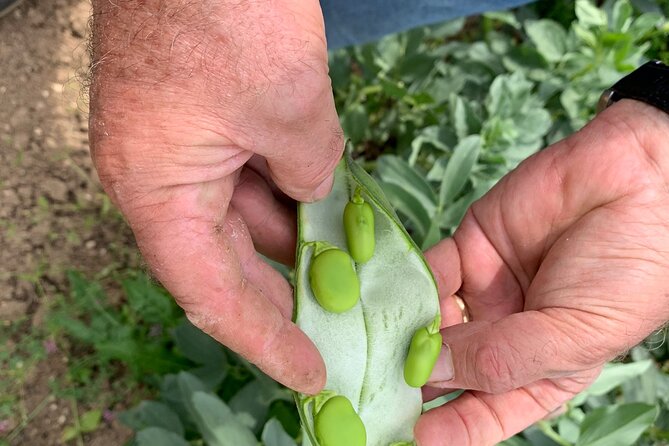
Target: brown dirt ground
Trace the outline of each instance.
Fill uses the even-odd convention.
[[[115,212],[106,210],[105,199],[92,168],[88,152],[86,94],[82,85],[88,61],[86,44],[90,6],[87,0],[25,0],[21,6],[0,20],[0,332],[10,326],[10,321],[25,320],[21,337],[42,324],[50,299],[66,290],[64,272],[74,267],[90,275],[137,264],[137,255],[128,229]],[[32,367],[18,391],[20,398],[15,412],[0,432],[0,445],[5,434],[15,431],[11,445],[57,445],[64,426],[72,424],[72,403],[55,396],[51,384],[65,376],[67,359],[61,354],[52,354]],[[104,423],[95,433],[83,437],[83,444],[99,446],[121,445],[130,433],[116,422]],[[21,429],[21,422],[30,413],[34,416]],[[13,344],[0,346],[11,354]]]

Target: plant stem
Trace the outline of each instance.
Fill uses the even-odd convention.
[[[536,424],[541,431],[543,433],[552,440],[559,444],[561,446],[573,446],[573,444],[558,434],[547,421],[541,421]]]

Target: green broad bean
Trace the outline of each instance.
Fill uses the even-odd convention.
[[[369,203],[365,202],[361,195],[360,189],[357,189],[354,195],[345,207],[343,215],[343,223],[347,241],[347,245],[351,256],[357,263],[361,264],[366,262],[371,259],[374,253],[375,245],[374,216],[373,210]]]
[[[315,434],[320,446],[365,446],[367,439],[365,427],[361,419],[355,411],[351,403],[345,396],[337,395],[327,400],[320,409],[315,416],[314,423]]]
[[[322,308],[334,313],[342,313],[354,307],[360,298],[360,284],[350,256],[346,252],[333,247],[316,253],[312,259],[309,274],[310,285],[314,296]]]
[[[426,383],[430,376],[438,358],[442,345],[442,337],[438,330],[432,330],[431,327],[424,327],[417,330],[412,337],[407,358],[404,367],[404,377],[407,384],[412,387],[422,387]]]

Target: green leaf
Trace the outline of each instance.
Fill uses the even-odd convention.
[[[418,172],[405,161],[401,158],[393,155],[383,155],[377,161],[377,173],[384,183],[393,184],[399,187],[407,192],[420,202],[422,206],[430,216],[434,214],[436,207],[437,198],[432,188],[421,173]]]
[[[270,404],[277,399],[290,400],[291,396],[286,390],[282,388],[275,382],[271,380],[260,380],[256,379],[248,383],[240,390],[235,395],[229,402],[230,408],[237,414],[247,413],[253,420],[252,428],[259,428],[266,420]]]
[[[657,27],[661,23],[665,20],[661,14],[653,13],[645,13],[636,18],[632,23],[627,33],[632,36],[638,39]]]
[[[456,136],[449,127],[433,125],[425,127],[417,133],[412,142],[411,141],[412,153],[410,163],[416,159],[424,148],[433,148],[445,152],[450,150],[451,144],[454,144],[457,140]]]
[[[195,413],[195,420],[208,446],[257,446],[257,441],[252,431],[240,421],[225,403],[214,395],[199,391],[192,394],[191,400]]]
[[[151,427],[159,427],[172,432],[180,436],[184,435],[184,429],[178,415],[166,405],[162,403],[154,401],[142,401],[139,405],[127,411],[122,412],[119,416],[119,420],[126,425],[136,431]]]
[[[102,413],[100,409],[90,410],[91,411],[86,412],[80,417],[79,422],[81,432],[91,432],[95,430],[99,427],[101,419]]]
[[[451,112],[451,117],[457,138],[461,139],[471,134],[479,132],[482,124],[474,109],[473,103],[471,101],[467,101],[460,96],[456,95],[452,95],[450,98]],[[456,141],[449,141],[449,146],[454,145]],[[446,129],[442,127],[440,130],[443,133]]]
[[[494,180],[489,180],[476,185],[473,190],[469,192],[454,202],[448,205],[442,214],[440,223],[443,228],[453,229],[458,226],[471,204],[485,194],[494,185]]]
[[[497,446],[533,446],[529,442],[523,439],[522,437],[515,436],[513,437],[508,439],[504,441],[497,444]]]
[[[476,163],[481,147],[481,137],[478,135],[472,135],[465,138],[453,149],[453,153],[446,166],[440,189],[438,209],[443,209],[446,204],[451,202],[459,194],[466,183],[473,168]]]
[[[588,0],[577,0],[575,12],[580,24],[589,27],[598,27],[607,25],[607,17],[605,12],[597,7]]]
[[[62,443],[66,443],[76,438],[80,433],[78,429],[75,428],[77,427],[71,426],[67,426],[63,431],[62,435],[61,436],[61,441]]]
[[[398,100],[403,98],[408,94],[406,87],[403,82],[399,82],[382,77],[379,81],[383,91],[386,94],[390,97]]]
[[[590,395],[604,395],[627,381],[644,373],[653,365],[653,360],[647,360],[625,364],[607,364],[600,375],[596,380],[585,392]]]
[[[535,21],[529,20],[525,22],[525,28],[528,35],[537,48],[540,54],[549,62],[556,62],[560,60],[565,53],[567,48],[567,33],[561,25],[551,20],[544,19]]]
[[[579,424],[567,416],[561,416],[558,420],[558,432],[560,436],[567,440],[571,443],[575,443],[578,438],[580,429]]]
[[[261,438],[265,446],[296,446],[295,440],[286,433],[278,419],[272,418],[265,424]]]
[[[136,442],[137,446],[190,446],[189,444],[183,437],[172,432],[159,427],[149,427],[137,433],[136,438]]]
[[[465,22],[465,18],[459,18],[454,20],[448,21],[440,24],[429,26],[429,37],[436,39],[444,39],[453,36],[457,34],[461,31],[463,27]]]
[[[367,113],[363,105],[355,103],[345,109],[341,115],[341,124],[345,134],[354,143],[358,143],[364,139],[367,130],[369,126],[369,121]]]
[[[127,279],[122,282],[123,289],[127,296],[129,305],[132,309],[140,318],[149,323],[164,323],[170,321],[174,306],[173,300],[161,287],[154,283],[146,274],[140,273],[135,277]]]
[[[511,26],[516,29],[520,29],[521,25],[513,12],[509,11],[495,11],[491,12],[487,12],[482,15],[487,18],[500,21],[501,22]]]
[[[632,446],[645,430],[652,425],[658,412],[657,406],[640,403],[607,406],[596,409],[587,414],[581,425],[581,431],[576,446]]]
[[[613,6],[611,14],[611,20],[610,27],[615,31],[621,32],[625,32],[628,30],[633,12],[633,9],[631,5],[628,0],[617,0]]]
[[[425,251],[438,243],[442,238],[440,227],[440,223],[439,219],[436,215],[431,223],[427,232],[424,238],[421,242],[420,246],[421,250]]]
[[[387,198],[391,203],[394,209],[409,219],[411,226],[415,231],[414,238],[418,244],[422,244],[422,241],[428,232],[432,221],[432,217],[430,213],[414,195],[397,185],[381,181],[380,185]]]
[[[217,366],[224,370],[227,366],[227,359],[222,345],[198,328],[191,324],[188,320],[184,318],[181,324],[174,329],[172,335],[177,346],[183,355],[192,361],[198,364],[209,364]]]
[[[192,402],[193,395],[197,392],[203,392],[209,390],[203,382],[193,375],[187,372],[180,372],[176,377],[176,382],[179,393],[178,398],[178,402],[183,405],[189,415],[194,419],[196,418],[197,412]]]

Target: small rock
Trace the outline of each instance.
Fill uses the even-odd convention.
[[[44,147],[50,150],[54,150],[58,149],[58,143],[53,137],[47,136],[44,140]]]
[[[10,125],[15,128],[22,123],[26,122],[26,120],[30,121],[28,118],[29,113],[29,109],[24,106],[13,109],[9,122]]]
[[[62,94],[64,90],[64,85],[61,83],[53,82],[55,83],[51,83],[51,88],[54,93],[58,94]]]
[[[30,136],[28,132],[20,131],[16,131],[11,137],[13,144],[14,148],[20,151],[26,150],[30,140]]]
[[[33,193],[32,195],[33,190],[31,187],[27,186],[20,186],[17,191],[18,194],[21,200],[25,202],[31,202]]]
[[[20,203],[19,198],[17,194],[14,190],[10,189],[5,189],[2,193],[3,198],[2,199],[3,206],[4,206],[12,207],[17,205]]]
[[[68,188],[66,184],[62,181],[55,178],[48,178],[42,183],[42,188],[47,197],[56,202],[66,202],[68,198]]]
[[[4,301],[0,302],[0,320],[10,322],[21,317],[25,316],[28,308],[28,302],[18,301],[15,300],[11,301]]]
[[[96,246],[97,245],[95,240],[88,240],[87,242],[86,240],[85,246],[86,248],[91,250],[95,248]]]
[[[57,422],[60,426],[61,425],[65,424],[66,420],[66,416],[62,414],[58,417]]]
[[[39,10],[32,8],[28,11],[27,17],[28,21],[28,23],[34,27],[38,27],[42,26],[45,22],[45,18],[44,14],[39,11]]]

